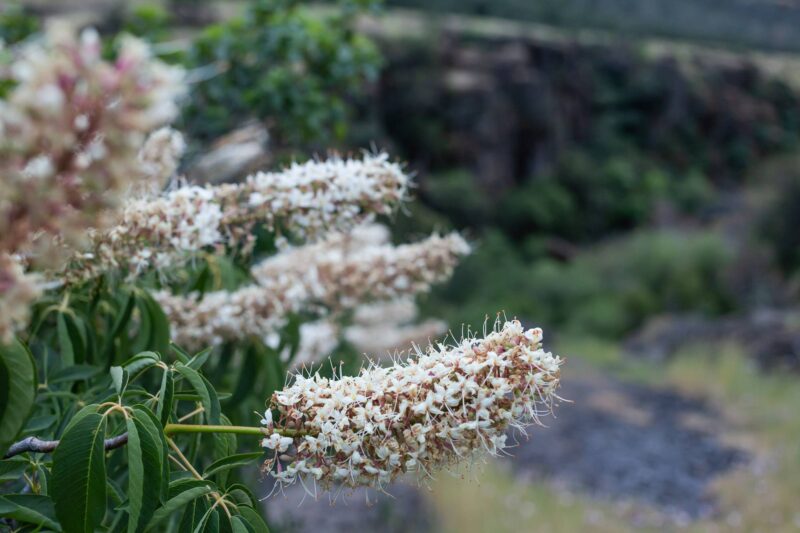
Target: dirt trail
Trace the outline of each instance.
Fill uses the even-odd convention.
[[[512,451],[514,471],[525,477],[552,479],[570,489],[604,499],[642,502],[662,511],[681,522],[713,516],[716,510],[714,499],[709,493],[709,484],[713,479],[746,459],[745,452],[721,444],[715,436],[722,428],[722,420],[712,407],[699,400],[687,398],[671,390],[660,390],[622,382],[599,373],[584,377],[567,380],[560,394],[575,403],[560,406],[556,420],[550,420],[547,428],[536,428],[531,433],[531,439]]]

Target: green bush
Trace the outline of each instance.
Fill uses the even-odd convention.
[[[23,40],[32,34],[39,30],[40,24],[38,19],[21,6],[12,4],[7,7],[0,7],[0,42],[7,44],[13,44]]]
[[[501,226],[511,235],[521,236],[533,233],[552,234],[572,240],[594,239],[611,231],[631,228],[645,221],[656,201],[664,197],[669,185],[669,177],[642,157],[612,156],[600,160],[583,151],[574,151],[565,156],[554,171],[531,179],[518,190],[510,191],[498,209]]]
[[[333,12],[320,12],[305,8],[299,0],[252,0],[244,16],[206,28],[196,40],[187,55],[186,62],[190,68],[214,70],[206,79],[195,84],[183,118],[184,128],[194,137],[206,140],[227,132],[248,119],[257,118],[270,126],[273,141],[279,146],[343,138],[347,116],[347,99],[362,90],[365,82],[378,74],[379,54],[371,41],[354,30],[355,13],[372,3],[341,0]]]
[[[755,230],[756,236],[767,245],[778,268],[786,275],[796,274],[800,268],[800,204],[800,174],[797,170],[798,158],[789,158],[789,160],[779,162],[776,176],[768,176],[765,180],[769,185],[769,189],[761,207]]]
[[[128,15],[126,15],[123,25],[124,31],[147,39],[155,42],[167,40],[170,35],[170,30],[169,25],[171,21],[170,13],[160,5],[156,4],[142,4],[133,7]]]
[[[545,258],[526,265],[512,242],[498,232],[491,232],[481,241],[475,254],[464,262],[449,285],[437,292],[427,305],[451,319],[451,323],[470,322],[471,317],[480,316],[479,309],[502,309],[510,316],[516,316],[564,332],[617,338],[642,325],[647,318],[661,313],[691,311],[714,315],[732,310],[736,302],[726,283],[726,269],[732,260],[732,252],[718,236],[707,232],[691,235],[668,231],[642,231],[582,253],[566,263]]]

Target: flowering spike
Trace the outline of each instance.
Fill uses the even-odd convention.
[[[86,245],[87,228],[103,228],[111,218],[108,214],[132,185],[144,178],[137,155],[147,133],[172,119],[177,111],[175,100],[183,92],[182,71],[153,58],[144,42],[131,38],[122,39],[115,63],[102,59],[97,33],[86,29],[79,38],[66,26],[53,25],[43,37],[12,50],[13,62],[0,76],[13,84],[6,99],[0,101],[0,277],[0,342],[8,340],[13,332],[25,326],[28,306],[41,290],[36,276],[25,274],[22,267],[59,268],[66,256],[63,249]]]
[[[296,376],[293,385],[273,394],[269,406],[279,414],[265,441],[265,447],[277,451],[265,464],[265,469],[283,485],[310,477],[328,489],[335,483],[353,487],[362,486],[381,488],[403,474],[411,472],[421,474],[456,463],[480,449],[497,456],[506,447],[506,431],[511,427],[523,428],[539,421],[539,417],[551,410],[559,383],[561,359],[541,349],[541,329],[525,330],[515,319],[481,339],[466,338],[454,346],[432,346],[415,359],[386,368],[372,367],[363,370],[358,376],[335,379]],[[292,443],[277,438],[291,430]]]
[[[176,296],[166,291],[156,292],[154,296],[170,319],[174,341],[188,347],[197,347],[250,336],[264,337],[282,326],[289,314],[307,310],[312,311],[350,309],[364,301],[391,299],[401,295],[415,294],[429,290],[432,284],[448,278],[461,255],[470,251],[467,244],[457,233],[442,237],[435,235],[419,243],[399,246],[385,245],[352,248],[335,235],[329,242],[312,245],[313,254],[302,248],[281,254],[254,268],[253,273],[258,284],[246,286],[233,292],[221,291],[208,293],[198,302],[195,295]]]
[[[366,154],[360,159],[343,159],[339,157],[293,165],[279,172],[259,173],[249,177],[243,183],[201,187],[189,185],[169,191],[158,197],[132,199],[124,206],[115,226],[108,231],[95,233],[92,253],[79,255],[71,266],[68,276],[80,280],[91,277],[106,269],[126,267],[134,274],[145,268],[170,266],[212,246],[241,246],[245,248],[252,243],[252,228],[261,223],[270,231],[284,231],[294,237],[317,238],[328,230],[350,229],[376,214],[389,214],[406,196],[410,180],[399,165],[390,161],[386,153]]]

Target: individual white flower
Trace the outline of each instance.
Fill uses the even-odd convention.
[[[262,440],[262,447],[275,450],[276,452],[281,453],[287,451],[289,447],[294,443],[293,439],[289,437],[284,437],[276,433],[274,433],[268,437]]]
[[[270,427],[273,425],[273,418],[271,410],[267,409],[266,411],[265,409],[264,415],[261,420],[260,423],[265,426]]]

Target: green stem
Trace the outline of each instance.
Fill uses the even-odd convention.
[[[164,428],[165,434],[170,435],[178,433],[230,433],[263,436],[265,435],[265,428],[261,427],[218,425],[180,424],[167,424]],[[293,437],[304,433],[295,429],[276,429],[275,432],[288,437]]]

